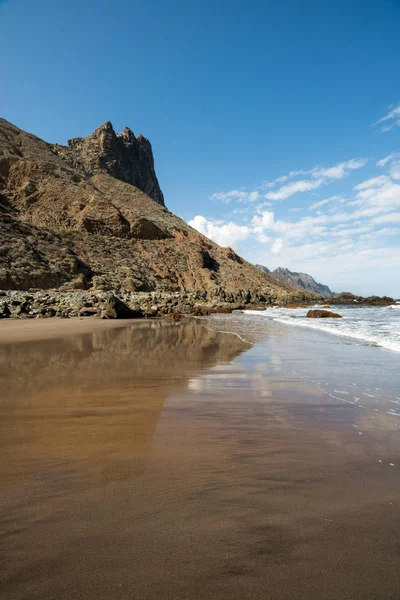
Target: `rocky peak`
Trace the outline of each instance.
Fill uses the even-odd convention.
[[[260,270],[268,274],[270,274],[271,273],[270,268],[269,270],[266,266],[259,264],[254,265]]]
[[[135,186],[144,192],[159,204],[164,205],[164,198],[155,173],[153,153],[150,141],[141,135],[136,138],[134,134],[127,126],[121,133],[116,133],[111,122],[107,121],[93,132],[90,136],[68,139],[68,147],[61,149],[57,146],[57,152],[62,154],[75,168],[81,166],[88,176],[100,172],[105,172],[115,178]]]
[[[271,271],[265,266],[256,264],[256,267],[265,272],[270,274],[273,278],[290,288],[301,291],[307,291],[324,296],[334,296],[335,294],[331,291],[329,287],[323,284],[316,282],[311,275],[304,273],[293,272],[288,269],[279,266],[275,270]]]

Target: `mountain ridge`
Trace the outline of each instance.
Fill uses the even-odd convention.
[[[257,264],[255,266],[262,271],[270,275],[285,285],[292,289],[302,291],[307,291],[327,297],[333,297],[337,295],[330,290],[329,286],[316,282],[312,276],[308,274],[300,272],[293,272],[286,268],[278,267],[272,271],[263,265]]]

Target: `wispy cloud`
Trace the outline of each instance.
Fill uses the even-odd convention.
[[[377,161],[376,166],[379,167],[385,167],[387,164],[392,162],[396,160],[400,157],[400,153],[396,152],[394,152],[389,155]]]
[[[379,167],[389,166],[389,173],[392,178],[396,180],[400,179],[400,152],[394,152],[380,160],[375,164]]]
[[[212,194],[211,199],[214,200],[219,200],[227,204],[229,204],[235,200],[243,202],[246,201],[250,201],[252,202],[258,200],[260,197],[260,192],[256,191],[249,192],[243,189],[238,190],[234,189],[226,192],[219,192]]]
[[[347,175],[350,170],[355,170],[363,167],[367,163],[366,159],[356,158],[335,165],[327,168],[316,168],[311,171],[312,176],[316,178],[337,179],[341,179]]]
[[[329,204],[336,203],[340,203],[342,204],[346,201],[341,196],[335,195],[337,196],[332,196],[322,200],[314,203],[309,206],[309,210],[314,210],[319,209]]]
[[[288,174],[278,177],[272,181],[265,182],[255,190],[249,191],[243,188],[217,192],[211,195],[211,199],[220,201],[229,204],[235,201],[241,203],[249,203],[264,199],[271,200],[284,200],[299,192],[305,192],[315,190],[323,185],[335,180],[339,180],[348,175],[350,171],[362,168],[368,162],[363,158],[354,158],[331,166],[325,167],[316,167],[306,170],[292,170]],[[303,178],[295,180],[299,176],[306,176],[310,177],[307,179]],[[279,188],[273,189],[276,185],[284,183]]]
[[[270,191],[264,196],[268,199],[275,200],[283,200],[297,193],[314,190],[325,184],[333,180],[339,180],[348,175],[350,171],[362,168],[368,162],[363,158],[353,158],[353,159],[336,164],[329,167],[316,167],[310,170],[292,171],[286,176],[286,180],[294,178],[300,175],[309,175],[312,179],[302,179],[288,183],[275,190]]]
[[[386,132],[392,130],[396,126],[400,126],[400,104],[399,104],[388,112],[386,115],[373,124],[374,126],[379,127],[381,132]]]
[[[264,196],[268,199],[273,200],[283,200],[299,192],[310,191],[316,189],[325,183],[325,179],[321,178],[316,180],[299,180],[283,186],[276,191],[271,191]]]

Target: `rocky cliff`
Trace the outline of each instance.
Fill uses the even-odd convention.
[[[140,135],[137,138],[127,126],[121,133],[115,133],[111,122],[107,122],[94,131],[92,135],[85,138],[80,137],[68,140],[68,147],[53,145],[54,152],[63,158],[73,168],[84,173],[89,177],[97,173],[106,173],[115,178],[138,188],[159,204],[164,206],[164,198],[155,173],[152,149],[149,140]]]
[[[321,296],[328,297],[335,295],[328,286],[315,281],[312,276],[305,273],[292,272],[285,268],[279,267],[273,271],[270,271],[266,266],[256,264],[257,267],[264,272],[269,274],[278,281],[279,281],[289,288],[294,290],[310,292]]]
[[[227,302],[232,303],[279,302],[292,301],[294,296],[307,298],[307,293],[295,294],[286,286],[242,259],[231,248],[221,248],[186,224],[167,209],[156,176],[150,142],[140,135],[136,137],[128,128],[117,135],[109,122],[100,127],[89,137],[70,140],[67,146],[50,144],[0,119],[0,290],[56,289],[60,291],[80,290],[117,292],[124,294],[150,293],[175,294],[208,303]]]

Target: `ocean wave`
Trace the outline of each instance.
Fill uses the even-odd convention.
[[[251,315],[268,318],[280,323],[326,332],[338,336],[378,346],[394,352],[400,352],[400,315],[397,315],[397,311],[388,311],[388,307],[364,307],[360,308],[338,307],[339,312],[343,318],[335,320],[314,320],[306,317],[307,309],[292,309],[276,308],[263,311],[244,311],[246,315]],[[390,313],[397,316],[390,317]]]

